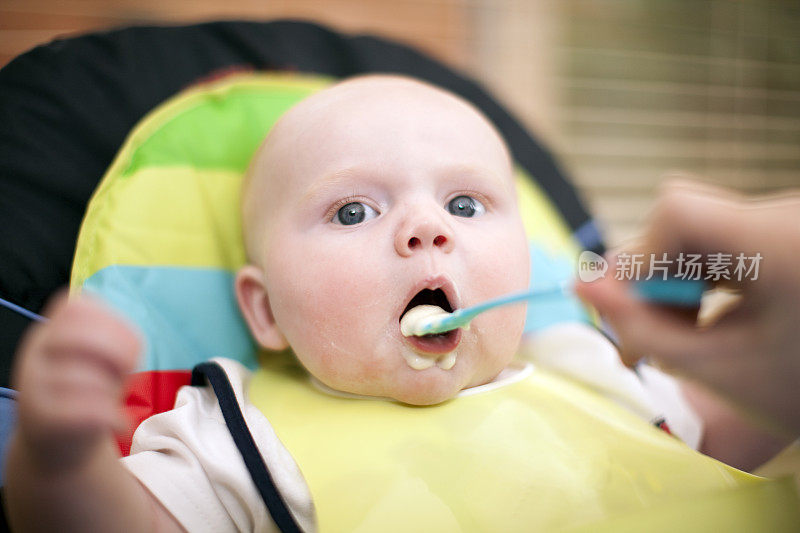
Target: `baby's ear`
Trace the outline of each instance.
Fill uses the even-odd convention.
[[[238,271],[235,281],[235,291],[240,310],[243,315],[254,338],[261,347],[273,350],[282,350],[288,347],[288,343],[278,328],[273,315],[268,294],[266,289],[262,270],[254,265],[246,265]]]

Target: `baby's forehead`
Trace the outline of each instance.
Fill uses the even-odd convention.
[[[437,159],[455,159],[467,164],[471,162],[499,169],[499,173],[510,174],[510,157],[505,143],[493,125],[477,110],[466,102],[439,89],[402,79],[373,79],[341,84],[315,95],[288,111],[276,126],[265,144],[265,155],[271,159],[273,168],[284,168],[283,177],[291,176],[300,181],[310,179],[322,169],[332,172],[348,166],[368,166],[369,161],[386,162],[402,158],[410,171],[414,163],[431,163]]]
[[[397,75],[369,75],[350,79],[323,90],[301,101],[283,115],[269,134],[277,138],[283,136],[301,136],[305,133],[323,131],[336,123],[352,124],[356,120],[374,117],[373,126],[389,130],[409,114],[423,114],[428,121],[446,120],[476,127],[494,128],[484,116],[471,104],[456,95],[428,83]]]

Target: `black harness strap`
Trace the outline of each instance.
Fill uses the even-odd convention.
[[[191,385],[196,386],[205,386],[205,378],[210,383],[219,403],[225,422],[242,457],[249,473],[274,522],[283,533],[297,533],[301,531],[280,495],[247,426],[231,385],[223,369],[217,363],[206,362],[193,367]]]

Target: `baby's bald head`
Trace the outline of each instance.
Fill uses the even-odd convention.
[[[255,155],[246,175],[242,193],[242,218],[246,252],[250,263],[260,264],[264,252],[269,246],[269,237],[275,217],[285,209],[287,194],[320,168],[320,162],[330,155],[340,155],[342,146],[335,138],[337,132],[349,132],[370,122],[374,124],[371,137],[384,139],[389,152],[396,133],[406,132],[411,128],[425,128],[427,121],[452,121],[452,135],[478,135],[495,149],[492,156],[504,158],[502,165],[511,185],[512,163],[508,149],[494,126],[471,104],[456,95],[422,81],[398,75],[372,74],[348,79],[323,90],[301,101],[285,113],[275,124]],[[351,141],[345,148],[353,148]]]

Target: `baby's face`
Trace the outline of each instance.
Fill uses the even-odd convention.
[[[250,189],[264,195],[255,202],[263,238],[251,253],[262,268],[264,286],[276,332],[286,340],[304,366],[317,378],[334,389],[361,394],[389,397],[411,404],[434,404],[452,397],[462,389],[491,381],[510,361],[518,345],[524,322],[524,306],[501,308],[476,317],[470,328],[434,338],[404,337],[400,331],[401,316],[413,305],[431,302],[448,310],[466,307],[527,287],[529,266],[526,240],[517,208],[508,157],[496,133],[481,116],[457,100],[415,83],[386,80],[355,82],[318,95],[286,114],[256,161],[254,179],[270,181]]]

